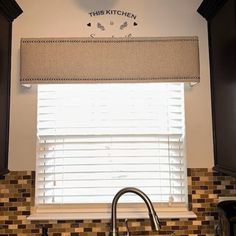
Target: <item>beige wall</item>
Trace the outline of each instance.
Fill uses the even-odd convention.
[[[25,37],[86,37],[94,34],[98,37],[124,36],[131,33],[133,37],[158,36],[187,36],[198,35],[200,43],[201,84],[195,86],[191,89],[186,89],[186,123],[187,145],[187,161],[188,167],[212,167],[213,163],[212,133],[211,126],[210,91],[209,84],[209,69],[207,35],[207,28],[206,23],[196,11],[202,0],[98,0],[42,0],[38,1],[26,0],[16,0],[25,12],[14,22],[13,33],[12,70],[11,103],[10,138],[9,163],[10,170],[33,170],[35,165],[36,141],[36,85],[28,89],[20,86],[19,81],[20,47],[20,38]],[[102,9],[120,9],[137,14],[137,18],[138,26],[133,28],[130,24],[124,31],[119,30],[119,26],[125,21],[132,23],[130,19],[123,17],[109,16],[89,17],[88,12]],[[106,30],[102,31],[94,27],[89,27],[85,26],[90,22],[93,24],[99,22],[106,26]],[[109,24],[111,20],[116,23],[112,26]]]

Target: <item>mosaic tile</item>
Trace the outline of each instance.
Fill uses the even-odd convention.
[[[0,177],[0,236],[40,236],[42,225],[46,226],[48,229],[49,236],[109,236],[110,221],[102,219],[86,220],[70,220],[28,221],[27,216],[29,215],[34,203],[35,181],[35,171],[12,171],[4,177]],[[175,219],[161,220],[162,228],[158,233],[152,232],[148,219],[129,219],[129,227],[133,235],[156,235],[207,236],[211,236],[215,235],[215,227],[218,221],[218,214],[216,208],[219,196],[235,196],[236,192],[236,178],[223,175],[206,168],[189,168],[187,172],[188,174],[188,189],[189,209],[193,210],[198,217],[195,219]],[[125,235],[126,231],[124,220],[119,220],[119,227],[120,235]]]

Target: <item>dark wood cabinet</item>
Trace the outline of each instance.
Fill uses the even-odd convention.
[[[213,118],[214,151],[215,164],[214,169],[230,175],[236,176],[236,95],[236,0],[204,0],[198,10],[201,15],[206,18],[208,24],[209,46],[210,61],[211,81],[212,114]]]
[[[12,29],[12,23],[15,18],[22,13],[22,11],[15,1],[11,0],[0,0],[0,176],[8,172],[8,152],[9,130],[9,123],[10,101],[10,82],[11,60],[11,51]]]

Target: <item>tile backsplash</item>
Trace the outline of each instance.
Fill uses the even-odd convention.
[[[30,221],[26,218],[30,214],[30,210],[34,203],[35,172],[31,171],[12,171],[4,177],[0,177],[0,236],[9,236],[42,235],[41,229],[44,224],[48,229],[49,236],[109,236],[110,221],[98,219],[90,220],[66,220]],[[201,235],[199,236],[215,235],[215,227],[217,223],[218,216],[216,207],[219,196],[236,196],[236,178],[214,172],[210,169],[202,168],[190,168],[188,171],[188,189],[189,207],[197,215],[197,219],[177,219],[161,220],[162,228],[158,233],[151,231],[150,223],[148,219],[130,219],[129,224],[131,235],[180,235],[185,236],[190,235]],[[124,236],[126,229],[124,220],[119,220],[119,230]]]

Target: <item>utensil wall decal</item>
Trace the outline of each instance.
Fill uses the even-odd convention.
[[[103,32],[105,29],[105,28],[101,23],[97,23],[97,28],[101,29]]]
[[[126,20],[120,27],[121,31],[122,30],[128,26],[128,24]]]

